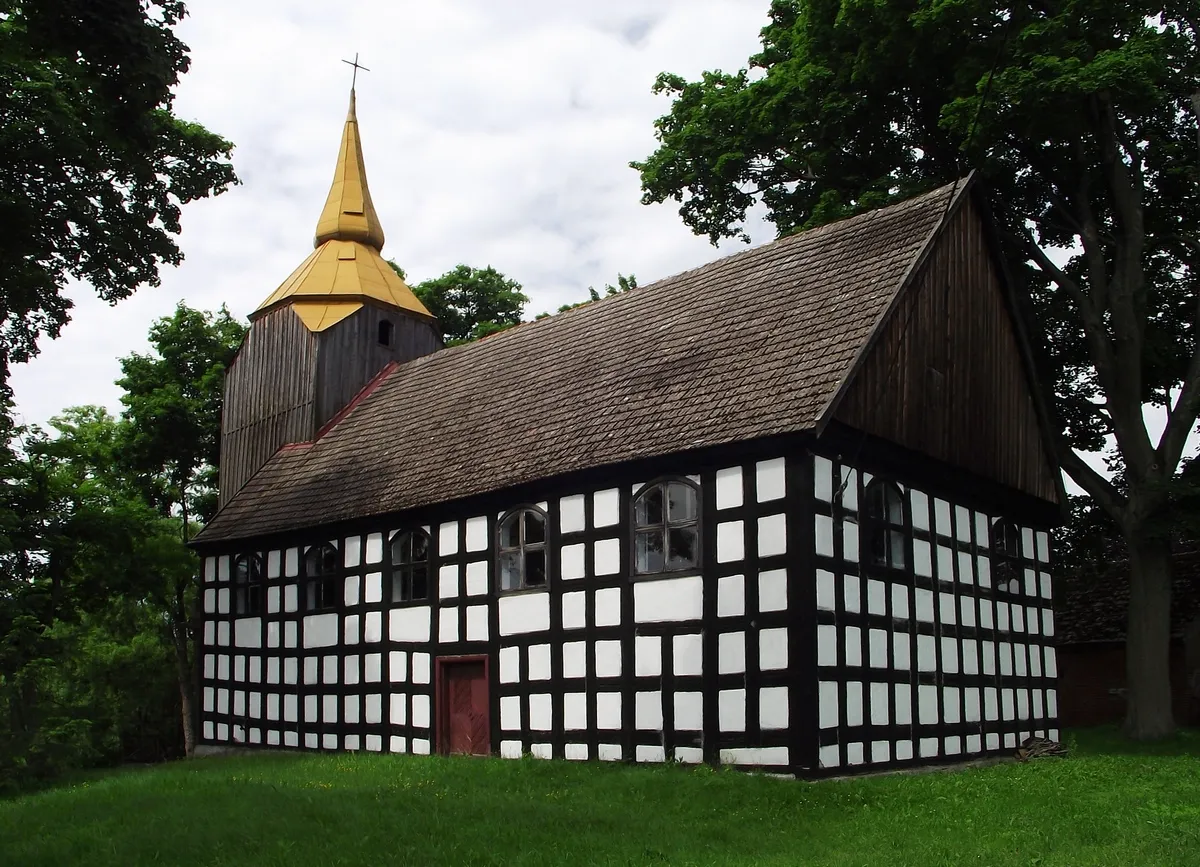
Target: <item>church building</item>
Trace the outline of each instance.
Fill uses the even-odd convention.
[[[380,255],[385,238],[369,191],[352,93],[332,187],[318,222],[313,253],[252,313],[250,330],[228,374],[222,424],[219,513],[193,543],[202,557],[199,741],[209,751],[233,746],[645,762],[704,762],[815,777],[1007,754],[1029,735],[1059,737],[1050,538],[1065,494],[981,187],[971,177],[911,199],[738,253],[666,279],[458,347],[444,348],[436,320]]]

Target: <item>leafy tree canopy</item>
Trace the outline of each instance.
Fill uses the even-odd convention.
[[[618,273],[617,284],[605,284],[603,297],[608,297],[638,288],[636,277],[632,274],[628,276]],[[561,305],[556,312],[563,312],[583,306],[599,300],[602,296],[593,286],[589,286],[587,291],[589,296],[585,301]],[[542,313],[534,318],[539,320],[551,316],[551,313]]]
[[[460,264],[442,276],[424,281],[413,286],[413,291],[440,324],[446,345],[451,346],[475,340],[520,323],[522,311],[529,299],[522,291],[521,285],[490,266],[480,269]],[[405,270],[393,261],[388,262],[402,279],[406,279]]]
[[[199,125],[172,114],[173,88],[189,67],[187,48],[172,31],[185,14],[184,3],[171,0],[0,0],[0,215],[0,380],[0,393],[6,392],[8,365],[31,358],[42,335],[55,337],[69,317],[71,302],[61,293],[69,277],[90,284],[100,297],[112,303],[127,297],[141,284],[158,285],[160,264],[177,265],[183,257],[172,236],[180,233],[180,208],[183,203],[223,192],[237,180],[229,160],[233,145]]]
[[[974,167],[986,184],[1011,271],[1037,314],[1024,313],[1040,343],[1039,371],[1062,424],[1056,453],[1061,464],[1117,525],[1131,556],[1133,588],[1130,616],[1130,733],[1150,738],[1171,729],[1165,638],[1170,585],[1165,541],[1149,530],[1169,506],[1184,445],[1200,410],[1200,348],[1196,341],[1200,255],[1200,58],[1196,4],[1177,0],[1043,0],[1023,5],[994,0],[878,0],[775,0],[749,70],[705,72],[696,82],[664,72],[654,89],[673,98],[670,113],[656,121],[657,151],[638,163],[646,203],[676,199],[686,225],[712,239],[741,236],[748,207],[761,200],[781,235],[884,204],[950,182]],[[1075,450],[1099,451],[1110,436],[1121,485],[1094,472]],[[1146,404],[1166,406],[1169,415],[1164,434],[1153,440],[1142,415]]]

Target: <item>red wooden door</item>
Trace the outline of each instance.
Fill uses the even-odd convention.
[[[443,751],[455,754],[488,755],[490,751],[488,684],[485,665],[482,660],[446,661],[442,663],[443,684],[442,689],[443,702],[442,735]]]

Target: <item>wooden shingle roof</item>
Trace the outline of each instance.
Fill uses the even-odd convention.
[[[584,469],[813,428],[948,211],[950,195],[962,196],[967,185],[961,182],[909,200],[732,255],[687,272],[462,346],[445,349],[397,367],[341,421],[312,445],[282,448],[234,497],[195,540],[200,543],[246,538],[434,504]]]

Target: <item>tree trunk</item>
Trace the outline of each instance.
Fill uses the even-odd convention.
[[[1132,739],[1142,741],[1166,737],[1176,730],[1172,712],[1169,666],[1171,581],[1170,543],[1164,538],[1131,538],[1129,544],[1131,574],[1126,647],[1126,664],[1128,699],[1124,731]]]
[[[187,627],[186,623],[172,623],[171,629],[176,660],[181,702],[181,717],[184,740],[185,754],[189,758],[193,756],[196,742],[194,727],[194,684],[192,667],[189,661]]]

